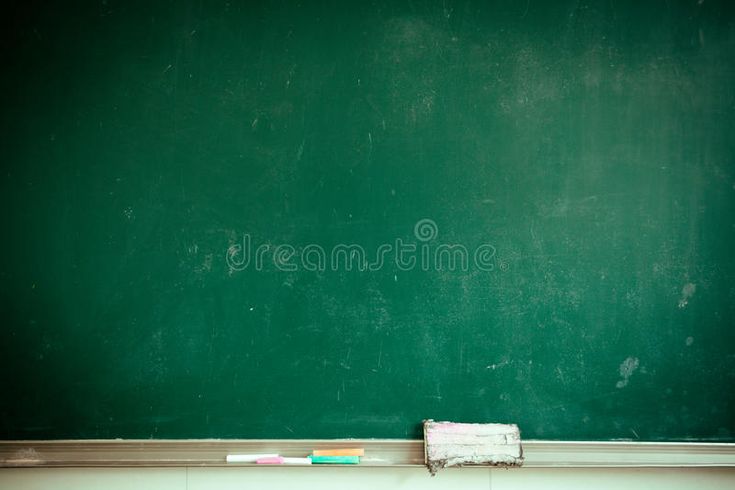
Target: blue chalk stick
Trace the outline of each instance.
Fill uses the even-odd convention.
[[[313,464],[357,464],[361,461],[359,456],[318,456],[310,455],[309,457],[312,461]]]

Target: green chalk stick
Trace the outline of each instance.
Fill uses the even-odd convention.
[[[311,458],[313,464],[357,464],[361,461],[359,456],[318,456],[310,455],[309,458]]]

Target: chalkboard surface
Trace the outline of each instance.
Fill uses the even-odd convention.
[[[735,13],[728,1],[486,1],[144,2],[21,3],[3,13],[0,223],[0,439],[119,438],[416,438],[422,418],[518,423],[526,439],[735,441]]]

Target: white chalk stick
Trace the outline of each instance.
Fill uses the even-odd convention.
[[[226,463],[255,463],[258,459],[278,457],[278,454],[273,453],[271,454],[235,454],[226,456]]]
[[[312,464],[312,460],[310,458],[306,457],[284,457],[283,460],[283,464],[288,464],[299,465],[303,464],[306,465],[310,465]]]

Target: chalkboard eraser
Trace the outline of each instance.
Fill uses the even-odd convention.
[[[325,456],[311,455],[310,458],[313,464],[357,464],[361,461],[359,456]]]
[[[226,463],[256,463],[259,459],[268,458],[278,457],[280,455],[273,453],[275,454],[235,454],[226,456]]]
[[[451,466],[474,465],[500,466],[504,467],[521,466],[523,462],[523,454],[518,426],[514,424],[505,424],[489,423],[485,424],[469,423],[436,422],[432,420],[425,420],[424,427],[425,463],[432,475],[442,468]]]

